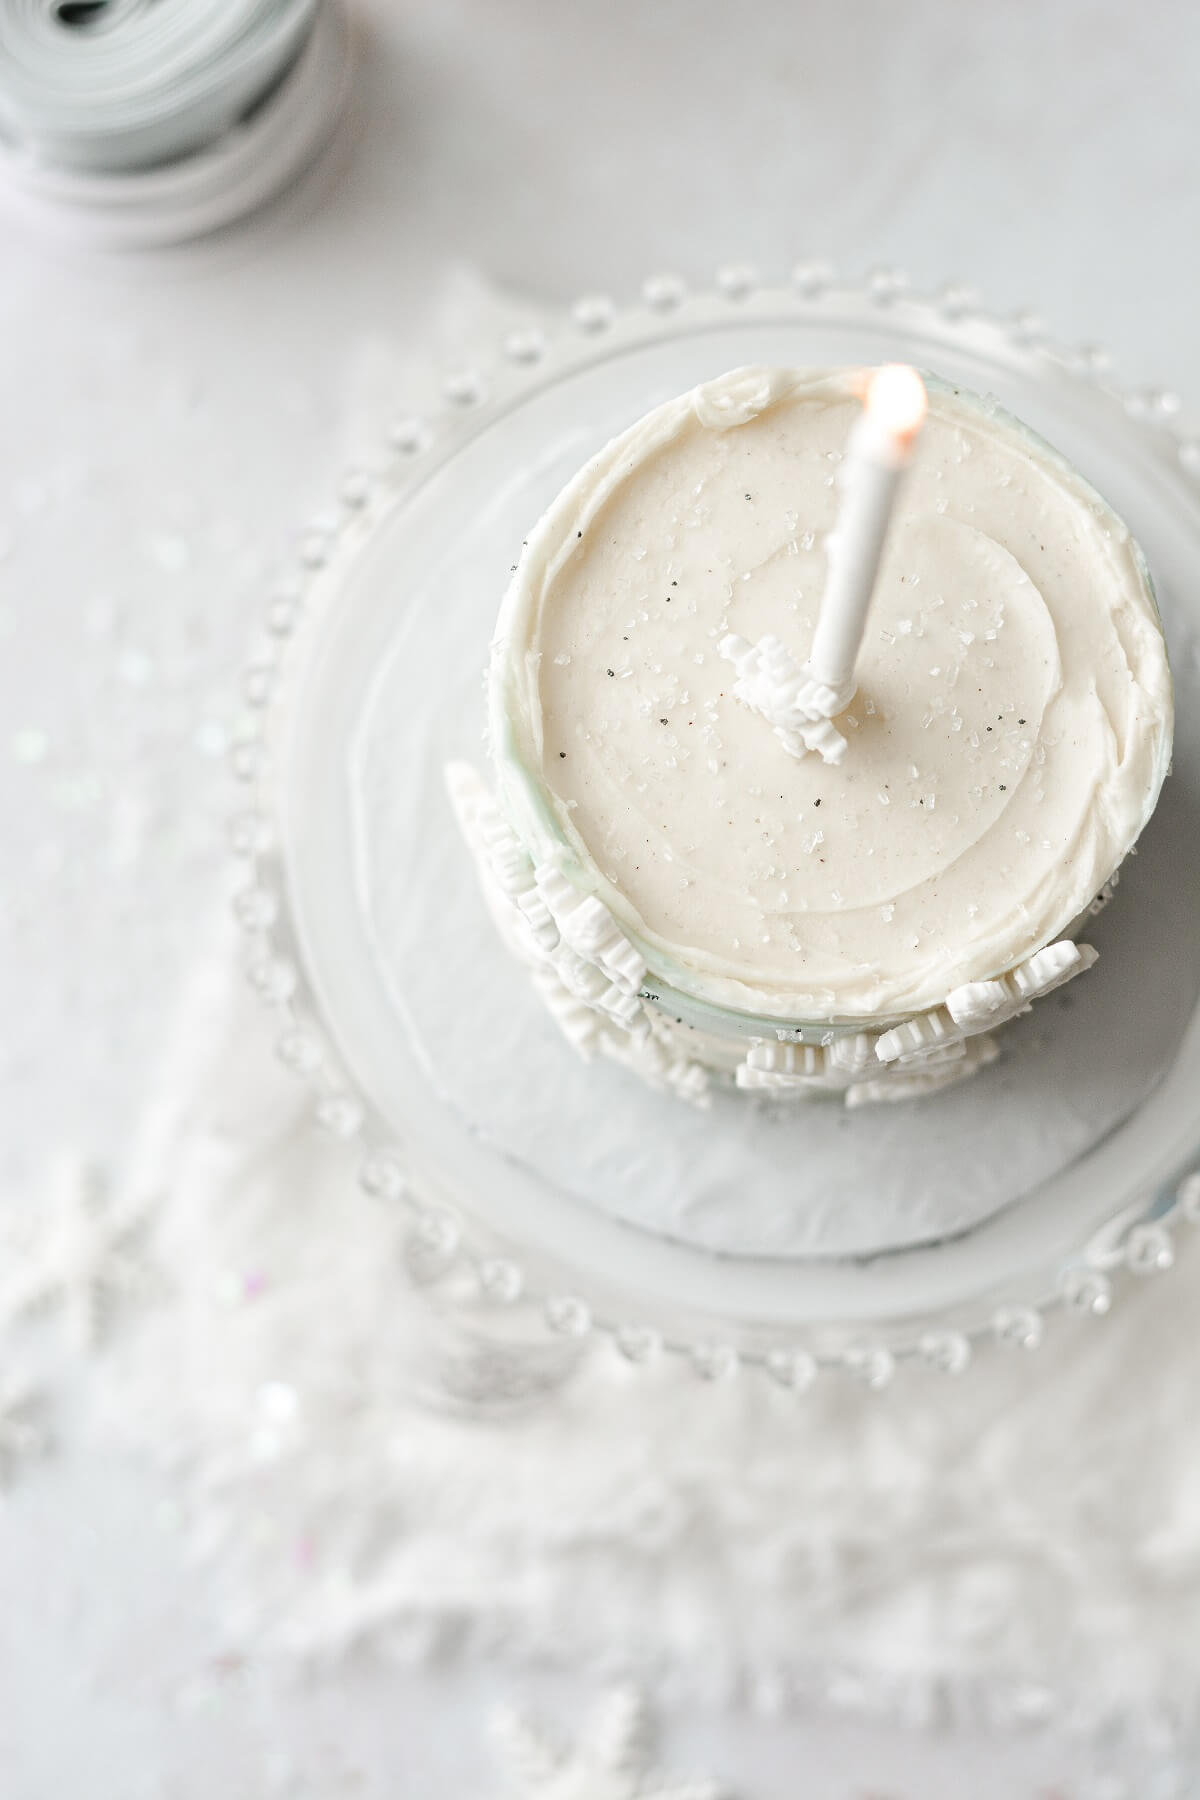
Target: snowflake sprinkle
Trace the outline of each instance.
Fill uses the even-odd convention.
[[[720,1800],[721,1789],[706,1779],[672,1779],[650,1770],[654,1736],[645,1702],[633,1689],[621,1688],[609,1695],[594,1712],[577,1742],[569,1749],[556,1745],[524,1717],[507,1708],[497,1717],[494,1733],[508,1780],[508,1792],[518,1800]]]
[[[112,1307],[123,1297],[144,1285],[146,1270],[137,1248],[142,1222],[140,1213],[114,1200],[102,1171],[80,1158],[65,1157],[56,1162],[35,1230],[6,1260],[12,1264],[0,1281],[0,1319],[14,1319],[42,1309],[58,1311],[79,1343],[88,1347],[98,1342]]]

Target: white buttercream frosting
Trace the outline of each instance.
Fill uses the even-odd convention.
[[[825,574],[824,539],[836,520],[835,472],[857,405],[860,371],[737,370],[651,412],[587,463],[533,530],[501,610],[489,680],[490,742],[502,805],[532,866],[598,903],[588,950],[620,993],[644,961],[651,982],[722,1017],[884,1026],[941,1008],[960,990],[985,1029],[1028,1003],[1017,986],[985,990],[1072,929],[1128,852],[1153,809],[1170,755],[1172,703],[1164,646],[1146,568],[1123,523],[1054,451],[991,404],[933,381],[929,417],[896,511],[856,674],[857,694],[831,727],[847,741],[840,762],[789,753],[767,716],[740,701],[723,642],[777,639],[800,668],[810,645]],[[819,1073],[747,1065],[760,1075],[809,1080]],[[946,1036],[961,1046],[964,1020],[945,1013]],[[881,1058],[863,1081],[887,1075]]]
[[[528,966],[544,1005],[576,1052],[587,1060],[598,1053],[625,1064],[647,1081],[701,1106],[708,1100],[708,1071],[677,1044],[665,1023],[639,997],[646,964],[601,902],[565,882],[555,862],[534,864],[501,814],[480,775],[467,763],[451,763],[444,770],[448,796],[476,864],[487,903],[506,948]]]

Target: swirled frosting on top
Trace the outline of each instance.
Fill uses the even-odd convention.
[[[754,1017],[847,1022],[895,1017],[936,1005],[959,984],[997,976],[1071,927],[1126,855],[1152,812],[1169,760],[1173,706],[1165,649],[1148,574],[1126,527],[1063,458],[991,403],[934,381],[926,424],[893,523],[857,670],[858,693],[837,722],[849,745],[840,765],[788,755],[764,719],[734,699],[734,672],[717,648],[727,634],[779,637],[799,660],[808,653],[825,576],[824,538],[836,521],[835,473],[857,405],[861,371],[738,370],[655,409],[589,461],[532,532],[501,609],[489,680],[489,737],[505,810],[537,861],[557,858],[568,880],[604,901],[660,979],[692,998]]]

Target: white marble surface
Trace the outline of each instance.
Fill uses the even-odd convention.
[[[658,267],[702,281],[718,262],[744,258],[781,275],[800,255],[825,254],[850,273],[895,262],[923,287],[962,277],[1002,309],[1034,306],[1063,337],[1107,343],[1126,376],[1200,400],[1200,192],[1193,177],[1200,24],[1185,4],[958,7],[941,0],[804,9],[785,4],[538,5],[380,0],[361,16],[363,48],[352,120],[323,166],[267,216],[206,245],[137,259],[78,257],[0,224],[5,429],[0,436],[0,812],[5,824],[0,909],[4,1205],[13,1216],[37,1204],[47,1154],[64,1142],[110,1159],[127,1143],[179,979],[222,880],[223,744],[238,711],[234,680],[247,623],[267,580],[354,450],[345,421],[420,391],[430,333],[444,362],[472,308],[464,266],[538,299],[605,287],[620,296]],[[68,1395],[57,1402],[60,1452],[19,1471],[0,1520],[0,1754],[5,1800],[260,1793],[488,1796],[494,1783],[483,1730],[488,1704],[528,1687],[552,1718],[576,1719],[588,1697],[489,1668],[421,1673],[344,1667],[288,1682],[271,1667],[225,1668],[200,1583],[181,1563],[166,1490],[141,1470],[87,1456]],[[795,1794],[904,1797],[1084,1795],[1080,1755],[1049,1734],[997,1746],[963,1732],[928,1739],[816,1718],[773,1720],[739,1707],[665,1719],[668,1761],[703,1766],[752,1800]]]

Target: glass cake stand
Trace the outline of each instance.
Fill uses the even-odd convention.
[[[280,1059],[313,1084],[320,1123],[354,1144],[363,1187],[412,1211],[410,1268],[499,1335],[608,1333],[631,1362],[680,1351],[708,1378],[748,1363],[797,1388],[832,1366],[882,1386],[905,1358],[962,1370],[980,1333],[1026,1349],[1040,1342],[1049,1305],[1106,1313],[1122,1282],[1169,1268],[1176,1220],[1200,1221],[1200,449],[1182,432],[1173,395],[1119,392],[1100,353],[1052,346],[1030,315],[1000,320],[956,287],[922,299],[885,274],[852,289],[807,264],[782,288],[732,268],[705,294],[660,276],[626,309],[590,296],[553,326],[510,334],[492,366],[455,372],[436,418],[397,425],[385,467],[345,478],[336,514],[302,543],[299,572],[270,599],[261,648],[246,677],[247,722],[233,759],[245,791],[232,834],[250,872],[237,897],[252,981],[275,1012]],[[725,1095],[705,1114],[647,1090],[619,1067],[579,1063],[497,942],[444,793],[442,768],[453,757],[483,762],[481,677],[497,606],[526,529],[588,454],[643,411],[700,380],[742,363],[827,364],[907,360],[996,397],[1063,451],[1129,521],[1158,586],[1176,680],[1179,718],[1173,778],[1112,905],[1087,934],[1103,953],[1095,971],[1004,1033],[1002,1060],[961,1087],[916,1103],[849,1113],[822,1100],[784,1110]]]

